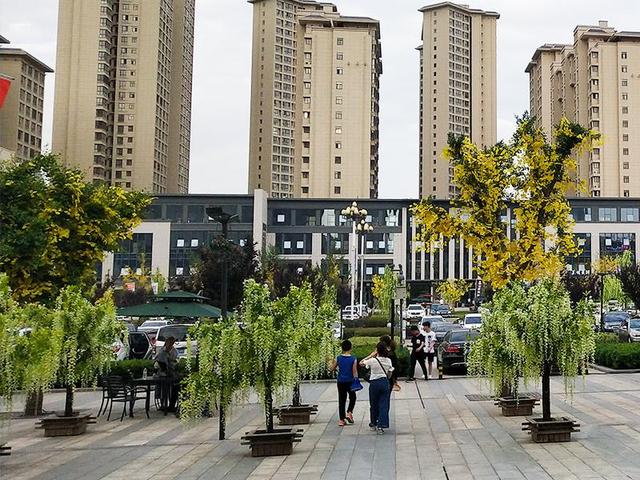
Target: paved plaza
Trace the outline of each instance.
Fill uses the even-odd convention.
[[[174,417],[153,412],[150,420],[146,419],[140,405],[134,419],[108,421],[103,417],[83,436],[64,438],[43,438],[42,431],[34,429],[34,420],[14,420],[2,423],[2,435],[13,448],[11,456],[0,458],[0,479],[83,480],[205,479],[228,480],[400,479],[404,480],[575,479],[640,479],[640,374],[609,375],[596,373],[588,376],[585,383],[578,379],[572,402],[564,397],[561,377],[552,380],[554,413],[574,416],[583,427],[572,443],[541,445],[533,444],[521,429],[522,418],[503,418],[491,401],[470,401],[467,395],[487,393],[476,379],[460,378],[405,384],[392,400],[392,426],[385,435],[377,435],[368,428],[367,390],[359,392],[355,426],[337,427],[336,389],[332,382],[303,385],[303,399],[319,404],[319,412],[312,424],[305,427],[304,437],[289,457],[251,458],[248,447],[240,446],[240,436],[264,421],[259,405],[250,404],[234,409],[228,427],[229,441],[217,441],[217,418],[208,419],[186,428]],[[100,394],[93,392],[80,392],[77,396],[78,408],[98,408]],[[46,396],[45,409],[63,408],[63,394],[53,393]]]

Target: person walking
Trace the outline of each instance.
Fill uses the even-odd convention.
[[[375,357],[364,360],[359,364],[370,370],[369,391],[370,413],[370,420],[369,427],[374,430],[379,434],[383,434],[385,429],[389,428],[390,390],[389,378],[391,377],[394,368],[389,357],[389,351],[386,345],[382,342],[377,344]]]
[[[342,352],[334,361],[330,370],[333,372],[337,370],[338,374],[337,379],[339,418],[338,425],[343,426],[354,423],[353,416],[353,412],[356,401],[356,393],[352,389],[354,379],[358,377],[357,362],[356,357],[352,356],[352,343],[348,340],[344,340],[341,345]],[[350,400],[345,412],[347,396]]]
[[[435,356],[435,352],[436,334],[431,329],[431,323],[428,321],[424,321],[422,325],[425,338],[425,348],[426,356],[428,364],[428,377],[432,379],[432,373],[433,363]]]
[[[426,356],[425,345],[425,336],[421,334],[418,326],[414,325],[410,327],[410,329],[412,348],[410,359],[410,365],[409,378],[405,381],[410,382],[415,380],[414,376],[415,372],[416,363],[419,363],[423,373],[425,380],[428,380],[428,375],[425,363]]]
[[[398,368],[399,364],[397,356],[395,352],[396,348],[396,342],[388,335],[384,335],[379,338],[379,342],[384,343],[387,347],[389,354],[388,356],[391,361],[393,368],[391,376],[389,379],[391,391],[400,391],[401,389],[400,385],[398,384],[397,377]],[[364,360],[368,360],[377,356],[377,350],[373,349],[375,350],[367,356]]]

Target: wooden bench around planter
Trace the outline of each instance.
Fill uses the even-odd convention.
[[[280,425],[305,425],[310,423],[311,415],[317,413],[318,410],[317,405],[309,405],[306,404],[297,406],[289,405],[283,405],[278,409],[274,409],[274,414],[278,416]]]
[[[545,443],[566,442],[571,441],[571,433],[580,431],[578,423],[566,417],[554,418],[547,422],[541,418],[531,418],[522,423],[523,427],[522,430],[527,430],[531,435],[532,440],[537,443]]]
[[[537,398],[526,396],[517,397],[509,396],[498,398],[495,404],[501,407],[503,416],[507,417],[516,416],[531,416],[533,413],[533,408],[539,404],[539,400]]]
[[[0,444],[0,456],[7,456],[11,454],[11,447],[7,446],[5,445],[7,444]]]
[[[86,432],[87,424],[96,424],[96,418],[88,413],[80,413],[71,417],[59,416],[53,416],[41,419],[36,428],[44,429],[44,437],[69,436],[81,435]]]
[[[301,441],[302,435],[302,429],[275,429],[273,433],[269,433],[265,430],[257,430],[250,432],[246,432],[245,436],[241,437],[242,445],[249,445],[251,449],[252,457],[275,456],[288,455],[292,454],[293,444]]]

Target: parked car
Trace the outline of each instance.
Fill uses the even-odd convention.
[[[442,342],[447,332],[455,329],[459,329],[458,325],[448,322],[443,322],[431,327],[436,335],[436,346]]]
[[[128,322],[124,322],[124,323],[127,328],[128,332],[135,332],[139,329],[138,328],[137,326],[133,324]]]
[[[147,359],[152,357],[152,343],[147,333],[135,331],[137,332],[129,332],[128,341],[129,346],[128,359]]]
[[[341,322],[337,321],[332,324],[332,329],[334,338],[339,339],[341,339],[342,335],[342,326]]]
[[[128,346],[124,343],[122,339],[116,338],[112,345],[112,350],[116,361],[120,361],[128,359],[128,354],[129,350]]]
[[[355,306],[347,305],[342,311],[342,319],[345,320],[356,320],[360,318],[360,316],[359,309],[354,305]]]
[[[447,316],[451,314],[451,311],[449,305],[445,304],[439,304],[435,303],[431,305],[430,310],[430,314],[432,315],[436,315]]]
[[[187,354],[187,340],[188,332],[192,325],[186,324],[172,324],[170,325],[163,326],[158,329],[155,341],[153,352],[154,354],[160,350],[164,345],[168,337],[175,337],[175,342],[174,346],[177,350],[178,358],[184,358]],[[191,343],[192,352],[195,356],[197,352],[197,343],[192,340]]]
[[[621,342],[640,342],[640,318],[636,317],[637,318],[631,318],[622,322],[618,330],[618,337]]]
[[[623,322],[628,321],[632,316],[626,312],[618,311],[614,312],[609,312],[605,313],[604,318],[604,332],[609,332],[616,333]]]
[[[139,328],[138,326],[138,331],[145,332],[153,339],[158,331],[159,328],[169,325],[171,322],[168,320],[146,320]]]
[[[461,326],[466,329],[479,329],[482,324],[482,318],[481,314],[475,313],[465,315]]]
[[[481,333],[477,330],[461,329],[455,329],[447,332],[437,350],[437,354],[438,364],[442,366],[445,373],[455,368],[467,368],[467,357],[473,343]]]
[[[420,319],[426,316],[426,310],[422,305],[418,304],[410,304],[406,309],[404,313],[404,318],[408,320],[415,319]]]
[[[424,323],[425,321],[429,321],[431,325],[432,330],[435,324],[443,323],[445,322],[444,318],[440,315],[425,315],[427,316],[423,316],[420,323]]]
[[[359,304],[355,305],[355,309],[356,308],[358,313],[361,317],[366,316],[367,316],[371,313],[370,312],[368,305],[364,304]]]

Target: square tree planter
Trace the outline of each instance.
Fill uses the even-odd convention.
[[[302,435],[302,430],[284,429],[276,429],[271,433],[267,433],[266,430],[257,430],[247,433],[240,439],[243,440],[242,445],[249,445],[253,457],[275,456],[288,455],[292,454],[293,444],[301,441]]]
[[[541,418],[528,418],[527,422],[523,422],[523,426],[522,430],[527,430],[531,435],[532,440],[537,443],[545,443],[566,442],[571,441],[571,433],[580,431],[578,423],[566,417],[559,417],[546,421]]]
[[[70,417],[59,415],[41,419],[37,428],[44,429],[44,437],[69,436],[73,436],[82,434],[86,432],[87,424],[96,424],[96,418],[87,413],[80,413]]]
[[[274,412],[278,415],[280,425],[304,425],[309,424],[311,415],[317,413],[317,405],[310,405],[304,404],[298,406],[288,405],[284,405]]]
[[[495,404],[501,407],[503,416],[507,417],[518,416],[529,416],[533,415],[533,408],[539,404],[539,400],[533,397],[527,396],[521,396],[517,398],[512,396],[507,396],[505,397],[498,398]]]

